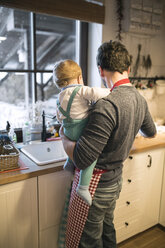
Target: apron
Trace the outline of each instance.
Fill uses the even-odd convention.
[[[72,187],[72,191],[71,191],[69,204],[67,216],[67,221],[63,223],[63,227],[60,234],[59,239],[59,244],[58,248],[78,248],[78,247],[84,227],[88,215],[89,205],[88,205],[78,196],[76,191],[79,181],[80,174],[80,170],[76,169]],[[93,174],[90,184],[89,189],[89,191],[93,199],[95,192],[96,189],[101,176],[107,170],[103,170],[97,169],[95,167]]]

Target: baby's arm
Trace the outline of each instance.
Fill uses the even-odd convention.
[[[82,96],[83,97],[87,100],[94,102],[96,102],[96,101],[109,95],[110,93],[110,89],[105,88],[93,87],[84,86],[80,89],[80,93]]]

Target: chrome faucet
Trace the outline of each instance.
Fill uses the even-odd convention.
[[[46,132],[45,117],[52,119],[55,119],[57,117],[55,116],[47,115],[46,116],[45,111],[43,111],[42,116],[42,137],[41,135],[42,142],[46,141],[46,139],[51,137],[52,135],[51,134]]]

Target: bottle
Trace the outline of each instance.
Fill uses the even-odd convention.
[[[31,140],[31,133],[30,126],[28,122],[27,121],[24,125],[22,130],[23,134],[23,144],[29,144],[29,143]]]
[[[38,123],[32,123],[31,126],[31,141],[40,140],[41,140],[42,126],[42,124]]]
[[[17,142],[17,137],[15,132],[13,128],[12,127],[9,133],[9,138],[10,138],[12,142],[16,144]]]
[[[17,142],[17,137],[13,127],[9,124],[9,121],[8,124],[8,137],[10,138],[11,142],[12,142],[16,144]]]
[[[7,121],[6,128],[7,133],[9,133],[11,126],[9,122],[10,121]]]

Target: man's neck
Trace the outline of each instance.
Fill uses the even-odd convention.
[[[112,72],[110,78],[111,84],[113,84],[113,85],[118,81],[123,79],[128,78],[128,72],[126,71],[124,71],[123,74],[122,74],[118,72]]]
[[[122,74],[116,71],[117,72],[106,71],[108,70],[103,70],[103,78],[106,83],[107,87],[111,89],[116,82],[123,79],[127,79],[128,77],[129,69],[128,71],[124,71]]]

